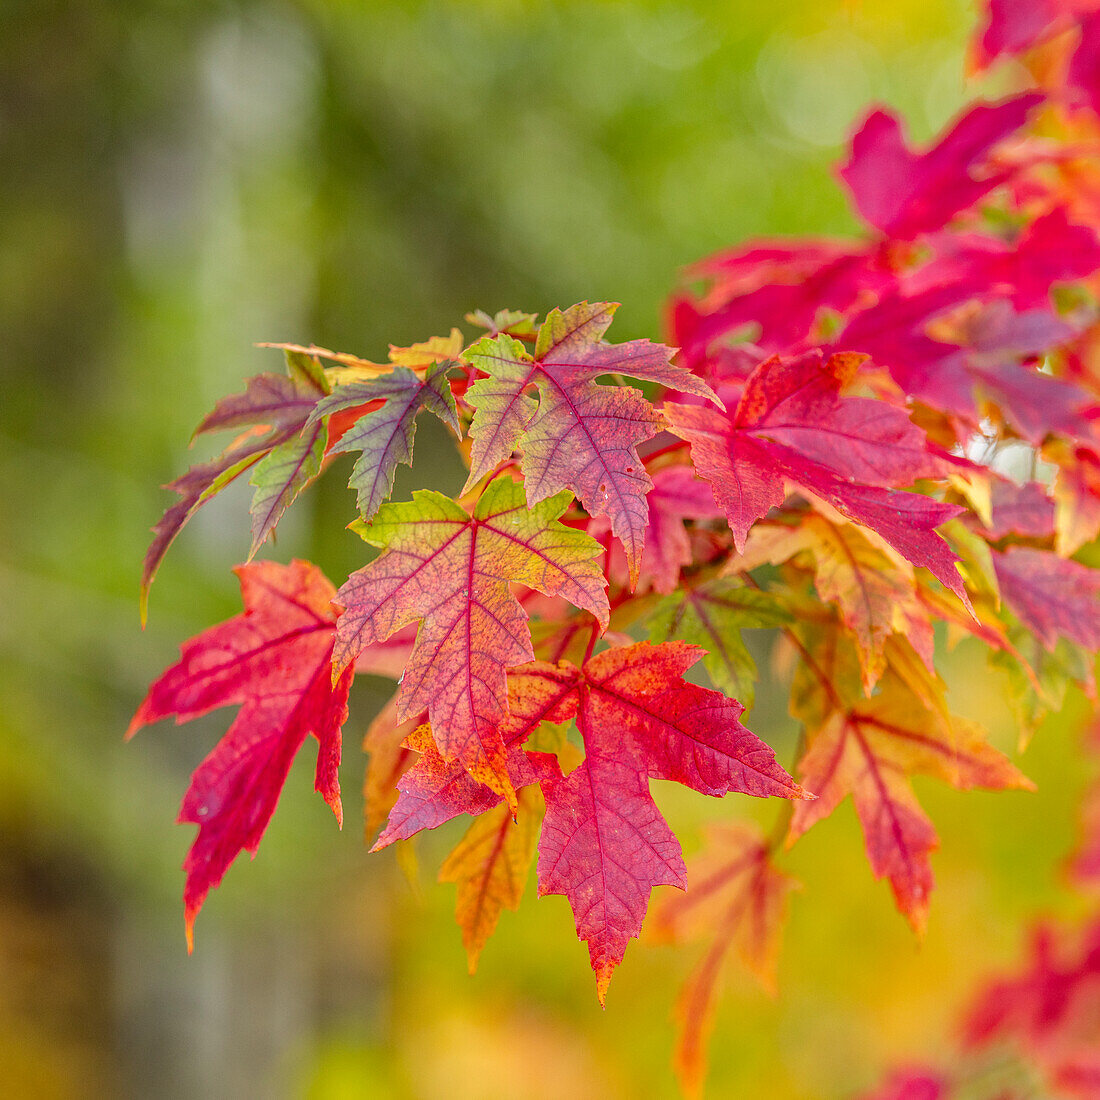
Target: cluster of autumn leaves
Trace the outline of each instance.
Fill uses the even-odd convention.
[[[680,1074],[689,1088],[702,1081],[705,1029],[723,956],[732,947],[770,983],[790,881],[774,859],[850,795],[863,828],[869,864],[917,931],[928,916],[936,831],[914,796],[909,777],[928,774],[960,789],[1030,786],[979,727],[950,713],[935,662],[935,626],[980,640],[1004,675],[1026,734],[1075,680],[1091,692],[1100,632],[1100,572],[1089,565],[1100,528],[1100,313],[1100,130],[1089,58],[1099,17],[1052,0],[1047,24],[1027,31],[1013,5],[994,5],[979,57],[1025,50],[1035,91],[969,108],[924,152],[909,148],[895,116],[877,109],[860,125],[840,174],[868,231],[859,241],[761,241],[702,262],[668,312],[674,348],[646,341],[606,342],[615,305],[583,303],[537,318],[512,311],[466,318],[485,333],[468,345],[459,331],[392,352],[385,365],[315,347],[284,345],[288,373],[260,375],[216,407],[197,432],[235,431],[225,451],[179,478],[144,565],[143,599],[168,546],[200,505],[247,470],[254,488],[250,563],[239,567],[244,613],[192,639],[139,708],[130,730],[174,714],[181,722],[220,706],[240,706],[228,732],[194,774],[179,817],[199,827],[185,866],[187,928],[240,850],[256,851],[294,757],[310,734],[318,740],[316,787],[340,818],[339,756],[351,680],[358,671],[395,677],[400,685],[367,734],[366,820],[379,848],[466,813],[475,820],[440,872],[458,887],[457,915],[473,967],[503,908],[517,906],[537,850],[538,891],[568,897],[602,997],[659,884],[689,888],[658,913],[664,929],[709,928],[712,943],[681,998]],[[251,562],[287,508],[335,454],[351,451],[360,518],[351,526],[378,554],[337,589],[310,563]],[[770,839],[739,823],[719,832],[693,875],[650,793],[650,779],[673,780],[711,797],[736,792],[788,800]],[[805,731],[791,776],[740,720],[757,675],[744,630],[766,630],[794,656],[790,709]],[[428,489],[390,502],[397,464],[412,462],[416,416],[426,408],[452,430],[471,472],[458,501]],[[711,688],[684,679],[699,661]]]

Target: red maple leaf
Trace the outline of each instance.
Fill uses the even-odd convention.
[[[1095,114],[1100,114],[1100,14],[1095,12],[1080,20],[1080,36],[1066,73],[1066,83],[1075,92],[1074,99],[1088,108]],[[1100,1068],[1096,1075],[1100,1078]],[[1089,3],[1090,8],[1096,5]]]
[[[884,264],[878,250],[813,241],[780,247],[752,246],[700,266],[692,272],[715,280],[702,303],[696,304],[687,295],[673,300],[671,317],[673,338],[682,348],[682,362],[696,370],[723,357],[725,349],[719,340],[749,325],[760,327],[752,342],[768,352],[783,352],[802,345],[813,333],[823,309],[845,315],[867,296],[884,291],[896,281],[896,274]]]
[[[1024,314],[1038,309],[1049,312],[1051,288],[1057,283],[1071,282],[1088,277],[1100,266],[1100,243],[1094,228],[1069,222],[1067,211],[1059,206],[1027,225],[1010,240],[978,232],[942,232],[929,237],[927,243],[933,254],[928,261],[900,276],[899,284],[909,298],[936,289],[960,303],[968,298],[1002,299]],[[1033,328],[1035,351],[1039,353],[1058,341],[1056,329],[1052,338],[1043,328]],[[1048,313],[1048,324],[1054,321]]]
[[[1100,109],[1097,74],[1100,45],[1100,19],[1095,14],[1100,6],[1096,0],[989,0],[987,21],[972,45],[977,67],[984,68],[1001,55],[1020,54],[1078,25],[1080,29],[1075,47],[1064,72],[1064,85],[1074,91],[1076,102],[1082,102],[1096,112]]]
[[[1056,1095],[1095,1098],[1100,1077],[1100,1032],[1096,1029],[1100,1013],[1100,924],[1095,919],[1076,935],[1044,923],[1033,931],[1030,961],[1022,974],[990,981],[977,997],[965,1023],[964,1037],[969,1046],[984,1047],[995,1041],[1009,1041],[1042,1068]]]
[[[662,421],[653,406],[631,387],[597,385],[599,376],[621,374],[718,401],[708,385],[688,371],[669,362],[674,349],[642,339],[612,346],[601,341],[618,305],[582,302],[564,311],[552,310],[540,328],[533,353],[512,336],[486,337],[467,350],[464,357],[487,376],[473,383],[464,397],[476,410],[470,429],[472,449],[468,489],[519,448],[522,452],[527,499],[531,507],[562,489],[572,490],[589,513],[609,515],[614,534],[624,544],[632,582],[636,583],[648,519],[645,497],[652,486],[636,447],[658,433]],[[530,386],[538,388],[538,400],[528,394]]]
[[[785,481],[829,503],[850,518],[876,531],[914,565],[924,566],[965,601],[965,592],[951,552],[933,529],[962,510],[913,493],[890,491],[887,486],[910,483],[940,469],[919,431],[904,412],[884,402],[839,395],[862,358],[854,355],[834,355],[824,362],[819,352],[788,361],[773,357],[761,364],[746,382],[740,401],[729,416],[706,408],[665,402],[664,410],[673,431],[691,444],[693,461],[700,475],[711,483],[716,500],[727,516],[738,550],[743,550],[750,526],[786,500]]]
[[[502,730],[516,787],[539,780],[548,807],[539,844],[538,892],[566,894],[574,911],[578,935],[587,942],[601,1000],[630,939],[639,934],[653,885],[685,886],[686,878],[680,847],[649,794],[649,778],[672,780],[714,797],[734,791],[760,796],[808,797],[777,763],[773,751],[739,723],[742,705],[718,693],[683,681],[683,673],[703,656],[702,649],[677,641],[654,646],[644,643],[607,650],[583,664],[534,662],[512,673],[511,714]],[[499,803],[501,797],[455,767],[429,755],[407,772],[399,785],[402,792],[376,848],[464,813],[480,814]],[[521,743],[542,720],[562,722],[575,719],[585,745],[585,762],[563,777],[550,756],[519,751]]]
[[[1053,650],[1060,634],[1093,653],[1100,647],[1100,572],[1074,561],[1061,558],[1051,552],[1024,547],[1011,547],[1003,552],[994,552],[993,559],[1002,594],[1014,613],[1040,640],[1048,650]]]
[[[977,63],[983,68],[1003,54],[1017,54],[1033,46],[1043,39],[1067,28],[1071,23],[1074,8],[1086,9],[1093,4],[1088,0],[996,0],[989,0],[985,22],[976,41],[974,50]]]
[[[245,612],[200,634],[181,648],[182,660],[167,670],[154,684],[132,720],[127,737],[148,724],[174,714],[183,723],[222,706],[241,705],[226,734],[193,775],[178,820],[200,826],[184,865],[187,874],[184,895],[188,945],[190,951],[194,920],[209,890],[217,885],[242,848],[254,855],[274,810],[292,762],[308,734],[319,740],[315,787],[342,822],[338,768],[352,672],[348,669],[333,683],[332,655],[335,632],[334,588],[314,566],[298,560],[286,566],[266,561],[237,567]]]
[[[808,797],[776,762],[772,750],[739,723],[742,705],[718,693],[683,681],[682,676],[704,653],[697,647],[671,641],[654,647],[646,643],[609,650],[590,659],[579,676],[576,721],[585,745],[585,761],[565,778],[542,781],[547,810],[539,846],[539,894],[562,893],[570,899],[580,937],[587,941],[601,1001],[615,966],[621,961],[629,939],[639,934],[653,885],[686,885],[686,875],[679,846],[649,794],[648,778],[673,780],[709,796],[720,796],[733,791],[759,796]]]
[[[1022,364],[1072,338],[1074,329],[1043,309],[1016,314],[1005,297],[998,298],[994,289],[983,284],[951,281],[911,293],[895,288],[877,303],[855,315],[834,346],[861,351],[886,368],[903,391],[931,406],[976,425],[978,418],[974,392],[975,384],[1008,406],[1009,417],[1025,436],[1039,444],[1050,430],[1073,436],[1092,433],[1079,412],[1088,398],[1082,390],[1065,380],[1042,374]],[[977,299],[987,299],[987,304],[951,326],[942,324],[943,315],[955,314]],[[935,325],[939,328],[935,337],[928,331]]]
[[[897,116],[883,109],[874,110],[864,121],[852,140],[850,160],[839,172],[851,192],[856,209],[868,223],[888,237],[904,241],[944,226],[954,215],[966,209],[1007,179],[1011,170],[993,168],[986,159],[992,148],[1020,128],[1043,97],[1034,92],[992,104],[978,103],[961,116],[944,136],[924,153],[913,153],[906,145]]]

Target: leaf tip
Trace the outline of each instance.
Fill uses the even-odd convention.
[[[342,654],[338,658],[334,650],[331,662],[331,684],[334,688],[352,663],[352,659],[348,659]]]
[[[471,468],[466,481],[463,486],[459,494],[459,498],[464,497],[471,492],[474,487],[483,475],[479,473],[475,477],[475,469]]]
[[[919,944],[923,944],[927,931],[928,909],[927,900],[912,910],[904,914]]]
[[[1013,779],[1012,786],[1016,789],[1031,793],[1038,791],[1038,785],[1027,776],[1022,773],[1017,772]]]
[[[144,703],[140,709],[135,713],[126,730],[124,736],[124,741],[129,741],[147,722],[144,714],[145,708]]]
[[[606,961],[601,963],[595,968],[596,988],[597,995],[601,1008],[606,1009],[606,995],[615,966],[612,962]]]

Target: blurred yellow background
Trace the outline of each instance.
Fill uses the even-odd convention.
[[[671,1005],[702,946],[632,945],[602,1010],[564,898],[527,898],[519,914],[507,913],[471,979],[452,916],[454,889],[433,879],[462,822],[419,844],[419,881],[409,884],[390,853],[368,856],[357,821],[363,761],[357,745],[388,684],[365,676],[354,688],[343,779],[348,827],[338,833],[302,754],[256,861],[239,860],[199,917],[194,957],[185,955],[179,867],[193,831],[173,823],[188,776],[227,725],[224,712],[181,728],[165,723],[124,746],[120,738],[147,685],[188,637],[239,608],[231,567],[248,552],[247,486],[204,508],[174,547],[153,590],[149,629],[138,629],[137,582],[149,528],[168,502],[158,486],[186,468],[190,431],[218,397],[279,360],[254,340],[312,342],[369,356],[446,330],[471,308],[545,310],[584,298],[621,300],[614,338],[659,337],[661,304],[684,264],[755,234],[852,232],[856,226],[830,170],[856,117],[872,99],[902,109],[916,138],[928,138],[965,100],[964,47],[976,13],[962,0],[780,0],[776,3],[353,2],[349,0],[8,0],[0,24],[0,312],[5,382],[0,421],[0,1081],[9,1096],[424,1098],[673,1096]],[[814,829],[784,863],[799,879],[774,1002],[731,965],[711,1047],[711,1096],[807,1099],[851,1095],[878,1082],[885,1064],[943,1054],[975,977],[1014,958],[1030,914],[1073,912],[1058,864],[1073,843],[1073,804],[1085,780],[1077,752],[1080,700],[1042,731],[1020,761],[1039,793],[959,793],[916,780],[943,842],[929,933],[919,945],[867,867],[851,807]],[[312,558],[337,582],[361,563],[362,543],[343,529],[355,509],[343,462],[286,517],[270,556]],[[997,743],[1011,752],[1015,739],[1001,684],[977,648],[961,648],[949,667],[955,709],[991,723]],[[776,808],[733,796],[720,803],[678,789],[655,792],[690,856],[705,821],[750,815],[770,828]],[[790,760],[794,740],[781,683],[766,678],[749,724]],[[457,490],[463,479],[424,422],[417,469],[397,484]]]

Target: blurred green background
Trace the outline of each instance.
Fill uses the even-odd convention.
[[[471,308],[545,310],[584,298],[622,301],[614,337],[659,336],[661,305],[683,264],[755,234],[849,232],[856,228],[830,170],[854,118],[873,99],[902,108],[916,137],[927,138],[964,102],[963,56],[974,13],[963,0],[779,0],[775,4],[295,1],[9,0],[0,7],[0,319],[5,369],[0,433],[0,1082],[12,1097],[673,1097],[671,1004],[702,946],[632,945],[602,1012],[564,899],[528,896],[519,915],[507,913],[471,979],[451,915],[454,888],[433,883],[457,826],[421,844],[419,884],[407,882],[390,853],[368,856],[358,825],[363,760],[357,742],[388,686],[369,677],[355,687],[343,779],[348,828],[339,833],[300,760],[256,861],[239,860],[199,917],[195,956],[185,956],[179,867],[193,831],[172,823],[189,774],[227,725],[225,712],[185,727],[163,724],[124,746],[120,737],[146,688],[188,637],[239,609],[231,566],[247,553],[246,486],[205,507],[174,547],[153,590],[149,629],[138,629],[137,582],[149,529],[169,499],[158,487],[187,466],[190,431],[217,398],[280,361],[253,341],[293,339],[382,358],[386,347],[445,332]],[[850,806],[811,832],[785,863],[800,879],[774,1002],[731,966],[712,1044],[711,1096],[829,1098],[870,1086],[891,1061],[942,1053],[974,976],[1013,957],[1032,911],[1070,912],[1057,863],[1073,842],[1073,802],[1085,779],[1075,761],[1078,705],[1041,733],[1022,761],[1040,793],[964,794],[916,784],[944,839],[930,930],[918,945],[867,868]],[[355,506],[341,465],[285,518],[272,557],[309,556],[338,582],[362,562],[362,544],[343,529]],[[957,710],[989,720],[1003,748],[1015,742],[1001,689],[978,650],[962,648],[950,668]],[[774,806],[657,791],[689,854],[705,820],[744,814],[771,826]],[[753,724],[789,760],[792,742],[781,683],[764,684]],[[431,462],[431,425],[421,425],[421,465],[398,486],[461,484],[456,468]]]

